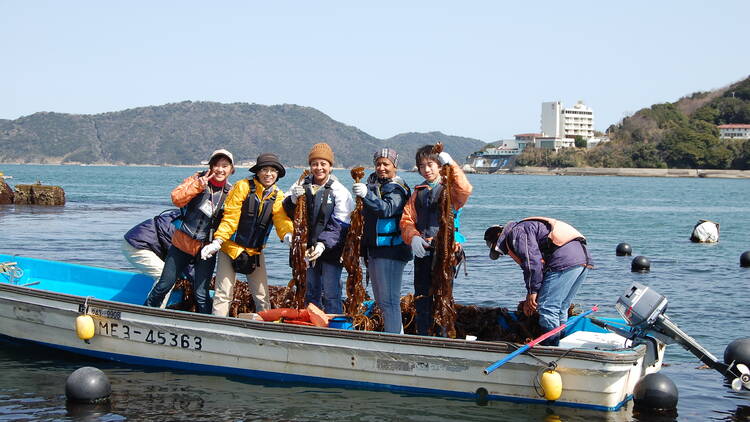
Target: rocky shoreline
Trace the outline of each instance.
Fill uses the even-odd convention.
[[[613,176],[636,177],[686,177],[709,178],[732,178],[739,179],[750,178],[750,170],[679,169],[626,168],[600,168],[578,167],[558,168],[536,167],[516,167],[512,169],[502,170],[491,173],[493,174],[549,175],[578,176]]]
[[[38,205],[61,206],[65,204],[65,193],[62,187],[56,186],[43,185],[39,182],[31,185],[16,185],[15,190],[2,180],[0,180],[0,205],[16,204],[17,205]]]

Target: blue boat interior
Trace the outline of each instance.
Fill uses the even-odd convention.
[[[13,284],[30,288],[67,294],[139,305],[143,303],[154,282],[152,278],[142,274],[130,272],[24,257],[0,254],[0,264],[15,263],[16,270],[6,271],[0,271],[0,282]]]
[[[118,302],[142,305],[153,283],[153,279],[143,274],[75,264],[24,257],[0,254],[0,264],[15,263],[16,271],[0,271],[0,282],[29,287],[30,288]],[[583,318],[565,329],[563,337],[579,331],[586,331],[606,334],[607,330],[596,325],[587,318]],[[627,329],[625,321],[618,318],[597,318],[606,322]],[[336,328],[347,328],[351,325],[347,320],[335,321]],[[171,294],[169,304],[181,302],[181,294]],[[504,328],[509,324],[501,317],[498,322]]]

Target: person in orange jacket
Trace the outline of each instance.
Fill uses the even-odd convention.
[[[465,239],[458,231],[460,224],[460,214],[473,189],[464,173],[447,152],[433,153],[433,145],[425,145],[416,152],[416,161],[419,172],[426,180],[416,186],[405,207],[400,222],[403,241],[410,246],[414,255],[414,281],[417,335],[430,335],[433,323],[432,312],[432,297],[431,293],[433,256],[430,242],[437,234],[441,218],[438,201],[443,186],[440,174],[441,165],[450,165],[455,175],[455,182],[452,186],[451,199],[454,211],[455,239],[460,245]]]
[[[215,259],[202,260],[199,255],[201,248],[212,241],[214,231],[220,222],[224,201],[231,188],[228,178],[234,171],[232,154],[223,148],[213,152],[209,160],[209,170],[197,173],[187,178],[171,192],[172,203],[182,209],[182,218],[180,226],[172,236],[172,244],[167,253],[163,270],[159,281],[153,286],[146,299],[145,306],[159,307],[164,297],[174,285],[178,276],[190,263],[194,263],[195,273],[193,285],[198,313],[211,313],[211,300],[208,287],[215,265]]]

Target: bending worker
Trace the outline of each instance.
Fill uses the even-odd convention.
[[[167,210],[152,218],[147,219],[130,229],[124,236],[121,249],[124,256],[128,261],[132,265],[142,273],[153,278],[155,282],[159,279],[163,270],[165,258],[172,241],[172,236],[175,230],[175,222],[182,216],[179,209]],[[188,278],[192,283],[194,270],[191,264],[180,278]],[[166,307],[171,292],[166,295],[160,307]]]
[[[527,291],[527,295],[522,307],[525,315],[530,316],[537,310],[539,314],[539,323],[544,332],[551,331],[567,321],[568,309],[580,286],[587,277],[588,269],[592,267],[592,260],[587,250],[585,237],[573,227],[565,222],[545,217],[530,217],[517,222],[509,222],[502,226],[496,225],[488,228],[483,236],[490,251],[490,258],[496,260],[502,255],[510,255],[522,268]],[[548,337],[542,344],[550,346],[558,346],[560,335]]]

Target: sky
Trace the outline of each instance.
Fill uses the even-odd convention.
[[[376,137],[385,139],[400,133],[436,131],[490,142],[540,130],[541,102],[558,101],[569,107],[581,100],[595,111],[595,129],[602,131],[624,117],[654,103],[671,102],[691,93],[720,88],[750,76],[748,21],[750,1],[638,0],[619,2],[581,0],[572,2],[532,1],[512,2],[490,1],[243,1],[70,1],[0,0],[0,119],[14,119],[42,111],[81,114],[92,114],[184,101],[244,102],[270,105],[286,103],[314,107],[335,120],[356,127]]]

